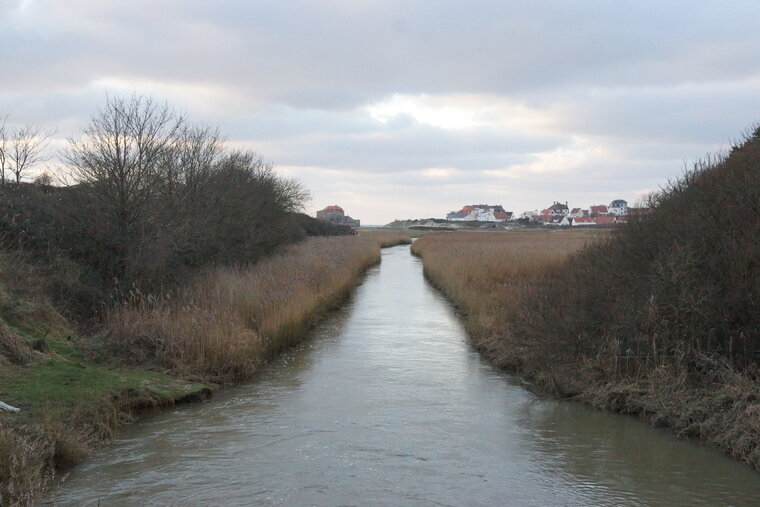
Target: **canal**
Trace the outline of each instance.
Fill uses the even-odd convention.
[[[224,390],[204,404],[179,406],[144,418],[119,432],[118,440],[72,471],[51,500],[61,505],[168,505],[554,505],[751,504],[760,500],[760,474],[702,445],[676,440],[666,430],[654,429],[631,417],[598,412],[581,405],[539,397],[526,390],[517,379],[484,363],[468,343],[465,331],[452,306],[423,279],[421,262],[410,254],[408,245],[384,250],[380,267],[373,268],[350,301],[316,328],[308,341],[275,360],[246,385]]]

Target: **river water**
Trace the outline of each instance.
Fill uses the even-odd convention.
[[[554,505],[751,504],[760,502],[760,474],[702,445],[676,440],[665,430],[656,430],[631,417],[597,412],[579,404],[546,399],[530,393],[515,378],[486,365],[468,345],[466,334],[453,308],[423,279],[421,262],[404,246],[383,250],[382,265],[372,269],[350,302],[315,329],[311,340],[279,357],[248,384],[220,392],[208,403],[181,406],[145,418],[120,432],[116,443],[96,453],[88,463],[73,469],[53,501],[63,505],[167,505]]]

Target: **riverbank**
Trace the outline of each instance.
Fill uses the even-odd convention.
[[[359,234],[370,238],[378,242],[381,248],[387,248],[400,245],[411,244],[412,242],[410,232],[405,230],[395,230],[383,228],[359,228]]]
[[[583,256],[600,255],[612,236],[605,234],[595,236],[574,231],[538,234],[510,232],[485,234],[453,233],[426,236],[415,242],[411,251],[422,259],[426,276],[463,314],[473,344],[494,365],[514,372],[533,382],[542,390],[562,398],[581,401],[603,410],[635,415],[656,426],[668,426],[680,438],[699,439],[760,470],[760,384],[755,368],[739,369],[717,355],[695,354],[688,362],[667,360],[668,352],[664,347],[657,362],[629,350],[611,349],[610,340],[579,335],[571,337],[540,332],[550,327],[548,321],[567,323],[582,302],[582,285],[558,285],[565,273],[579,268],[576,261]],[[616,311],[614,305],[597,308],[598,313]]]
[[[65,339],[46,339],[50,351],[39,354],[26,365],[3,365],[0,375],[0,389],[3,399],[19,408],[19,413],[0,413],[0,505],[31,504],[53,479],[56,472],[67,468],[83,460],[91,449],[103,441],[111,439],[116,428],[132,420],[139,412],[207,398],[212,389],[206,384],[171,377],[165,373],[138,368],[127,368],[114,363],[91,362],[84,359],[83,349]]]
[[[243,380],[284,349],[300,341],[317,321],[347,298],[369,267],[380,262],[380,243],[370,237],[310,238],[248,268],[223,267],[206,270],[173,295],[159,298],[134,293],[128,301],[106,313],[104,332],[91,338],[75,337],[64,319],[38,294],[34,294],[32,282],[25,290],[17,279],[7,281],[3,288],[14,293],[14,307],[24,307],[25,311],[4,312],[0,349],[0,400],[22,409],[19,413],[0,412],[0,492],[5,503],[29,503],[41,493],[57,472],[82,460],[93,446],[112,437],[114,428],[130,420],[140,410],[202,399],[218,386]]]

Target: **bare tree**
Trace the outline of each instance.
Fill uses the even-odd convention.
[[[5,186],[5,177],[6,167],[8,163],[8,143],[7,120],[7,115],[0,116],[0,185]]]
[[[112,213],[121,240],[126,241],[133,227],[149,201],[158,189],[158,183],[162,177],[161,170],[169,151],[176,145],[176,137],[185,120],[166,104],[159,104],[149,97],[134,95],[128,99],[119,97],[107,99],[106,105],[94,114],[78,139],[70,139],[64,158],[78,180],[91,185],[95,195]]]
[[[14,129],[11,131],[8,153],[8,157],[10,161],[10,168],[15,178],[16,183],[19,184],[25,173],[34,166],[38,164],[46,161],[50,158],[47,152],[48,141],[54,132],[46,130],[37,125],[32,124],[28,124]]]

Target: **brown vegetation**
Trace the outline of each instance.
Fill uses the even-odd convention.
[[[37,492],[43,489],[51,479],[52,471],[48,465],[52,457],[51,452],[52,446],[44,433],[28,427],[21,429],[13,429],[0,420],[0,503],[6,504],[31,505]]]
[[[31,360],[33,351],[31,345],[24,339],[8,328],[4,322],[0,321],[0,358],[6,358],[11,364],[24,365]]]
[[[519,232],[450,232],[426,235],[413,244],[411,252],[423,258],[424,273],[467,317],[466,324],[477,348],[502,365],[515,364],[520,360],[522,352],[504,339],[516,323],[522,319],[522,303],[528,294],[537,291],[548,282],[547,270],[560,266],[575,252],[600,235],[591,231],[558,231],[549,233]]]
[[[282,247],[316,235],[348,234],[348,230],[322,223],[299,212],[309,192],[297,181],[279,176],[271,164],[255,153],[231,150],[216,129],[191,124],[167,105],[159,104],[149,98],[136,96],[126,99],[112,98],[94,114],[79,136],[72,139],[64,157],[78,184],[64,187],[25,183],[0,187],[0,246],[25,252],[49,282],[50,295],[66,315],[81,323],[91,324],[99,318],[103,309],[135,288],[144,293],[158,294],[177,285],[207,266],[254,263]]]
[[[372,229],[366,228],[361,230],[360,235],[370,238],[377,242],[381,248],[386,248],[399,245],[410,244],[412,243],[409,233],[405,231],[382,229]]]
[[[198,375],[218,381],[234,381],[250,376],[260,364],[280,350],[303,338],[304,332],[327,310],[345,298],[367,268],[379,261],[379,249],[376,242],[365,238],[349,236],[333,238],[314,238],[290,247],[283,253],[246,268],[234,267],[213,268],[202,274],[173,297],[155,298],[135,294],[132,300],[113,308],[106,318],[109,351],[134,356],[136,350],[142,351],[142,361],[154,358],[181,375]]]
[[[523,260],[499,264],[486,257],[479,240],[464,241],[444,262],[438,249],[450,250],[444,237],[425,237],[414,245],[431,279],[468,313],[474,341],[496,364],[516,371],[561,396],[583,400],[600,408],[638,415],[654,424],[671,426],[679,436],[699,438],[760,469],[760,280],[760,211],[756,205],[760,200],[760,128],[724,157],[706,160],[651,198],[653,213],[632,218],[628,225],[570,256],[572,249],[553,242],[557,236],[543,234],[547,245],[537,250],[525,250]],[[512,235],[504,234],[500,248],[513,251]]]

